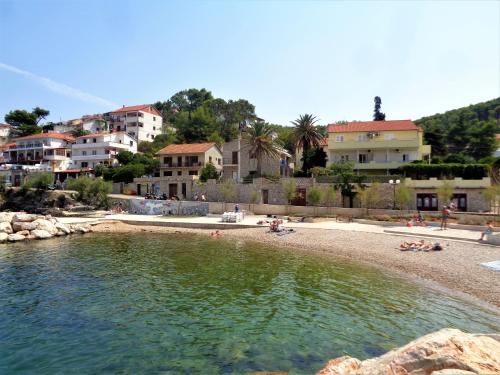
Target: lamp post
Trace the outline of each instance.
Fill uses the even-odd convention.
[[[393,179],[389,180],[389,184],[393,185],[393,210],[397,209],[396,208],[395,203],[395,193],[396,185],[400,183],[400,180],[391,180]]]

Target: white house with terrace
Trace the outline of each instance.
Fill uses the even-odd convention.
[[[54,171],[65,170],[71,163],[71,145],[76,139],[68,135],[52,132],[48,133],[41,133],[13,139],[11,144],[7,147],[3,149],[4,162],[8,164],[28,165],[35,166],[41,169]]]
[[[103,116],[105,120],[109,123],[110,130],[117,131],[125,131],[131,136],[138,140],[138,142],[145,141],[152,142],[157,135],[161,134],[162,126],[162,117],[160,112],[151,105],[145,104],[146,105],[127,106],[129,107],[124,106],[112,112],[106,113]]]
[[[125,132],[97,133],[78,137],[72,147],[72,157],[74,167],[82,169],[87,168],[95,168],[98,164],[113,165],[117,164],[116,155],[121,151],[129,151],[133,153],[137,153],[137,141]]]

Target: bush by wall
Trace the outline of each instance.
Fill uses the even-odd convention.
[[[405,177],[409,177],[413,179],[427,179],[432,177],[440,179],[451,179],[455,177],[460,177],[464,179],[481,179],[488,176],[489,166],[485,164],[468,164],[444,163],[442,164],[408,164],[401,167],[400,170]]]

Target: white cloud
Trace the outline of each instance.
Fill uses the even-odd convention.
[[[115,108],[120,106],[111,101],[82,91],[61,83],[56,82],[48,78],[40,76],[24,70],[0,62],[0,69],[8,71],[25,77],[43,86],[51,91],[67,97],[90,103],[99,105],[105,107]]]

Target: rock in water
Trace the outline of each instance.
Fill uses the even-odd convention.
[[[27,230],[29,231],[37,229],[38,223],[35,221],[31,222],[13,222],[12,226],[13,230],[17,232],[20,231]]]
[[[7,241],[8,235],[7,233],[1,232],[0,233],[0,242],[4,242]]]
[[[4,221],[2,222],[0,222],[0,232],[6,233],[9,234],[13,233],[13,230],[11,226],[10,222]]]
[[[68,226],[60,222],[57,222],[54,224],[56,228],[60,231],[64,232],[64,234],[70,234],[71,232],[69,227],[68,229]]]
[[[53,236],[48,231],[40,229],[36,229],[36,230],[31,231],[31,235],[35,237],[37,239],[45,239],[50,238]]]
[[[22,235],[17,233],[13,233],[8,235],[7,240],[10,242],[14,242],[21,241],[25,240],[25,236]]]
[[[48,232],[52,235],[56,235],[58,231],[58,229],[51,221],[43,219],[38,219],[34,222],[37,223],[37,229],[39,229],[44,230]]]
[[[452,373],[463,374],[500,374],[500,335],[468,334],[456,329],[444,329],[425,336],[413,341],[401,348],[393,350],[379,357],[360,362],[358,369],[350,365],[354,359],[349,357],[341,357],[335,360],[328,362],[327,366],[318,373],[322,375],[404,375],[437,374],[447,375]]]

